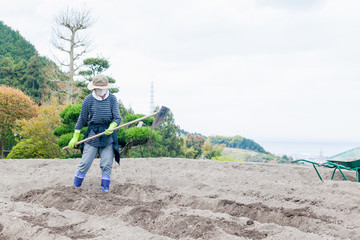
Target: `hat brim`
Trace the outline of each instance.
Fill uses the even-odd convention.
[[[115,85],[111,84],[109,84],[105,86],[96,86],[92,83],[94,82],[89,82],[87,86],[87,87],[89,90],[100,89],[106,89],[115,88]]]

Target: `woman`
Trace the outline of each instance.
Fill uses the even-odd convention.
[[[99,154],[100,156],[100,167],[102,172],[101,191],[109,192],[109,188],[112,168],[114,155],[117,163],[121,162],[120,161],[119,146],[116,131],[110,131],[120,124],[121,120],[117,98],[107,90],[112,87],[106,76],[99,74],[94,77],[87,87],[93,92],[87,96],[82,103],[81,112],[75,127],[75,131],[73,137],[68,145],[70,149],[74,148],[75,143],[79,141],[80,130],[87,124],[89,124],[85,137],[86,138],[96,135],[105,131],[105,135],[90,140],[81,145],[82,159],[75,174],[74,182],[74,186],[80,187],[95,157]]]

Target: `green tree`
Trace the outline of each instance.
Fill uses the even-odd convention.
[[[229,147],[236,148],[240,148],[240,146],[242,142],[244,139],[244,137],[237,135],[233,137],[232,137],[229,142],[229,144],[228,142]]]
[[[210,142],[209,140],[206,140],[202,146],[201,148],[203,156],[209,159],[213,159],[213,158],[221,156],[221,153],[224,147],[224,145],[217,145],[213,146]]]
[[[110,66],[110,64],[108,60],[104,58],[88,58],[83,61],[83,65],[90,69],[86,71],[80,71],[79,74],[82,75],[95,76],[93,75],[99,74],[107,70]]]
[[[0,60],[0,84],[3,84],[9,86],[14,86],[15,81],[14,66],[14,62],[12,58],[10,57],[5,57]]]
[[[195,157],[197,153],[197,151],[192,147],[184,149],[185,158],[195,159]]]
[[[202,148],[203,145],[205,141],[205,138],[203,136],[199,135],[192,134],[188,134],[186,137],[186,146],[189,148],[193,148],[196,152],[195,157],[193,158],[197,158],[201,156]]]
[[[159,141],[152,141],[150,140],[149,145],[134,149],[131,152],[132,156],[137,157],[185,157],[185,154],[183,146],[184,144],[184,140],[181,136],[181,132],[179,126],[175,124],[175,120],[172,112],[170,111],[160,124],[156,129],[156,130],[161,137]],[[155,109],[159,111],[159,108]]]
[[[23,59],[22,59],[17,63],[15,64],[14,69],[14,76],[16,80],[16,81],[11,84],[7,84],[10,85],[22,87],[23,90],[23,87],[21,86],[23,82],[23,80],[27,71],[27,62]]]
[[[35,54],[34,56],[30,58],[24,79],[23,86],[24,91],[36,101],[34,102],[40,103],[45,86],[45,83],[42,70],[43,66],[41,62],[39,57]]]
[[[217,144],[221,145],[219,144],[226,144],[224,145],[229,146],[229,141],[230,143],[231,139],[230,137],[226,137],[217,135],[216,136],[212,136],[208,137],[208,138],[213,145]]]
[[[103,58],[86,58],[83,63],[83,67],[86,69],[82,71],[79,71],[79,75],[83,76],[84,79],[81,81],[77,81],[75,85],[81,89],[79,96],[80,99],[84,99],[87,95],[91,93],[91,92],[87,87],[88,83],[91,82],[93,77],[98,74],[102,73],[107,70],[110,66],[110,65],[109,61]],[[117,88],[111,88],[108,90],[112,93],[116,93],[120,90]],[[109,76],[106,77],[109,79],[109,83],[114,83],[117,81],[116,80]]]

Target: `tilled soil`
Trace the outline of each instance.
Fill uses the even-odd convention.
[[[73,171],[76,167],[76,160],[3,160],[0,164],[7,179],[0,185],[2,194],[0,201],[0,239],[182,239],[359,239],[360,235],[358,215],[360,211],[357,189],[359,185],[354,180],[351,172],[347,173],[351,181],[345,181],[338,177],[334,181],[326,180],[322,183],[311,168],[292,165],[273,165],[245,163],[222,163],[207,161],[180,159],[123,159],[120,167],[115,167],[109,194],[99,191],[99,170],[94,165],[87,176],[81,189],[71,186]],[[329,178],[331,172],[321,169],[324,178]],[[18,171],[21,175],[5,174],[11,170]]]
[[[151,186],[146,186],[131,184],[115,185],[110,194],[95,192],[63,186],[54,188],[48,188],[40,190],[33,190],[14,197],[12,201],[43,205],[46,208],[57,208],[59,211],[70,210],[81,212],[89,215],[93,215],[109,217],[115,217],[132,225],[140,227],[154,234],[176,239],[185,238],[196,238],[208,239],[223,232],[236,236],[241,236],[252,239],[264,239],[268,234],[259,232],[252,227],[253,221],[243,222],[235,217],[253,217],[255,218],[262,213],[273,215],[273,213],[283,215],[281,218],[300,217],[304,211],[304,217],[313,219],[316,216],[309,216],[308,211],[299,210],[299,213],[289,214],[289,210],[277,209],[268,209],[260,204],[253,204],[247,205],[225,200],[217,200],[183,196]],[[58,227],[50,227],[46,224],[51,216],[47,213],[36,216],[25,216],[21,218],[34,226],[39,226],[45,228],[49,228],[51,232],[72,238],[91,238],[98,237],[94,234],[87,234],[80,230],[76,230],[77,224],[70,224],[66,226]],[[207,217],[196,214],[188,214],[182,213],[181,209],[187,209],[212,212],[215,213],[226,213],[235,218],[227,220],[222,217]],[[124,212],[124,208],[129,210]]]

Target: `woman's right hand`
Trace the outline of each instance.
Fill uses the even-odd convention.
[[[76,142],[77,144],[80,134],[80,130],[75,130],[74,135],[73,133],[73,137],[70,141],[68,145],[69,148],[72,149],[74,148],[75,144]]]

